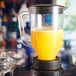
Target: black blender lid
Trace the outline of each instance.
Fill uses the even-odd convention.
[[[30,1],[31,5],[42,4],[50,4],[48,3],[52,4],[55,0],[32,0]]]
[[[65,1],[61,3],[60,4],[59,0],[30,0],[29,2],[31,7],[31,5],[34,5],[43,4],[47,4],[56,5],[65,6]]]

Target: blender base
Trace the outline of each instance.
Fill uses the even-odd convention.
[[[42,60],[38,60],[37,58],[38,57],[34,58],[33,62],[32,71],[33,69],[32,76],[62,76],[63,70],[61,67],[60,59],[58,58],[55,59],[57,60],[52,60],[46,61]]]

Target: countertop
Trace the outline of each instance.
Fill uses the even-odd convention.
[[[14,75],[15,76],[32,76],[32,71],[30,70],[31,71],[24,69],[26,68],[17,68],[16,70],[15,68]],[[73,67],[69,68],[69,69],[64,71],[63,74],[63,76],[76,76],[76,67]],[[10,76],[9,72],[7,75],[6,73],[6,76]]]

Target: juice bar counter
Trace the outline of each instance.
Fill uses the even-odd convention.
[[[17,68],[16,70],[15,68],[14,75],[15,76],[33,76],[32,71],[33,70],[27,70],[24,68]],[[65,71],[63,71],[63,76],[76,76],[76,67],[74,66],[69,69]],[[9,72],[7,75],[6,73],[6,76],[10,76]]]

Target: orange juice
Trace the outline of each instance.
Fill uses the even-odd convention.
[[[61,29],[57,29],[47,28],[35,29],[37,28],[31,30],[31,42],[32,46],[36,52],[38,56],[38,59],[43,60],[52,60],[56,58],[56,56],[62,45],[63,37],[63,30]]]

